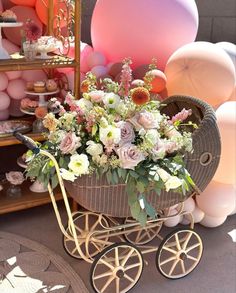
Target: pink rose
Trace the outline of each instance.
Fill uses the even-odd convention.
[[[161,116],[159,113],[152,113],[145,110],[138,114],[137,121],[144,129],[148,129],[159,128],[159,127]]]
[[[145,160],[145,156],[144,155],[135,145],[131,144],[126,144],[121,147],[117,149],[117,153],[119,157],[120,163],[121,161],[120,166],[125,169],[134,169],[134,167],[138,165],[141,161]]]
[[[24,179],[23,173],[21,172],[16,171],[12,171],[10,172],[5,174],[6,176],[6,178],[11,184],[16,185],[21,185],[23,183]]]
[[[98,103],[102,101],[105,94],[102,90],[95,90],[97,91],[93,91],[89,92],[89,95],[92,101]]]
[[[121,140],[119,144],[120,146],[126,144],[126,143],[130,143],[134,141],[135,137],[134,129],[133,128],[132,124],[128,122],[121,121],[117,123],[117,125],[121,130]]]
[[[190,116],[192,115],[192,111],[191,109],[187,110],[184,107],[181,112],[178,113],[174,116],[172,118],[170,122],[172,123],[170,124],[174,124],[177,121],[183,122],[185,120]]]
[[[170,128],[165,130],[164,135],[165,133],[165,136],[169,138],[176,137],[181,137],[181,135],[179,131],[173,126],[170,126]]]
[[[176,142],[169,141],[165,143],[165,149],[167,153],[172,153],[178,150],[178,146],[177,146]]]
[[[166,149],[165,142],[163,140],[159,140],[158,142],[152,150],[152,154],[153,158],[154,161],[165,157],[166,153]]]
[[[73,154],[76,150],[81,144],[80,145],[80,140],[74,133],[70,132],[62,139],[62,140],[60,144],[60,149],[63,155],[64,154]]]

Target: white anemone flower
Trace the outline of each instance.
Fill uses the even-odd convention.
[[[120,128],[110,125],[109,125],[105,128],[100,127],[99,136],[101,142],[105,145],[118,144],[120,142],[121,138],[121,132]]]
[[[70,159],[70,162],[68,166],[71,171],[77,176],[84,175],[82,174],[87,174],[88,172],[89,165],[89,161],[87,155],[83,154],[79,154],[75,153],[77,154],[72,155]]]
[[[108,93],[104,95],[103,100],[103,101],[107,108],[111,108],[113,109],[117,108],[117,107],[120,103],[120,99],[119,95],[112,93]]]

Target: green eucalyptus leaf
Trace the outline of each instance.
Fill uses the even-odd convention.
[[[141,210],[139,214],[138,215],[137,220],[140,222],[141,226],[145,227],[147,220],[147,213],[146,215],[145,211]]]
[[[132,217],[135,219],[138,219],[139,215],[141,211],[140,205],[138,201],[136,200],[130,207]]]
[[[136,179],[140,177],[139,176],[135,171],[131,170],[130,169],[129,173],[132,177]]]
[[[140,181],[138,181],[136,185],[136,187],[138,191],[138,192],[143,193],[145,190],[145,185]]]

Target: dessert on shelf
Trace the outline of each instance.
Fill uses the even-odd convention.
[[[33,100],[29,98],[23,98],[21,101],[21,110],[28,111],[26,112],[34,113],[36,108],[40,105],[39,104],[38,101]]]
[[[38,81],[34,82],[34,92],[37,93],[45,93],[46,91],[46,85],[44,81]]]
[[[46,90],[49,92],[54,92],[58,90],[58,86],[55,80],[54,79],[50,79],[46,81]]]
[[[5,12],[0,13],[0,22],[15,23],[17,22],[17,17],[15,13],[11,10],[10,9],[8,10],[3,11]]]

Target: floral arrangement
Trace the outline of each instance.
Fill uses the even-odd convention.
[[[11,183],[13,185],[21,185],[25,179],[24,180],[24,176],[22,172],[16,171],[11,171],[5,174],[6,176],[7,181]]]
[[[161,113],[162,104],[157,100],[155,95],[151,96],[150,91],[151,80],[149,74],[144,79],[144,85],[131,88],[131,75],[130,60],[125,60],[121,76],[121,82],[117,83],[108,78],[99,82],[102,87],[98,88],[98,80],[89,72],[82,84],[83,97],[77,100],[69,93],[64,101],[67,106],[60,105],[60,112],[57,118],[53,113],[48,113],[43,120],[43,125],[49,130],[48,141],[42,146],[55,156],[60,167],[62,179],[74,182],[80,176],[87,176],[95,173],[98,177],[105,173],[109,184],[126,183],[132,216],[144,224],[148,216],[155,217],[155,211],[145,199],[145,193],[154,190],[159,196],[162,190],[179,192],[184,195],[194,184],[184,164],[184,154],[192,151],[192,134],[188,127],[197,127],[193,123],[184,121],[192,114],[191,110],[185,109],[173,117],[169,117]],[[58,182],[52,162],[46,158],[36,154],[30,162],[27,170],[30,177],[36,177],[42,182],[46,183],[50,180],[54,188]]]
[[[25,27],[25,32],[24,30],[26,42],[27,41],[31,43],[38,40],[42,35],[42,31],[41,28],[30,19],[29,18],[26,22]]]

